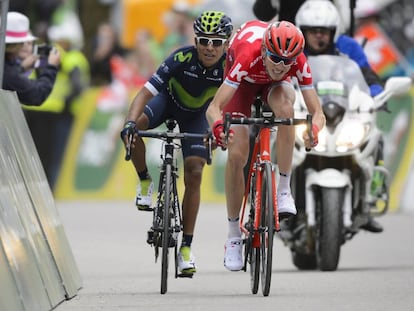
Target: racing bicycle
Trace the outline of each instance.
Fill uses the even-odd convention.
[[[136,130],[138,136],[158,139],[163,140],[163,151],[161,154],[161,163],[158,188],[156,204],[152,209],[153,215],[152,225],[147,235],[147,243],[153,246],[155,251],[155,260],[157,261],[161,253],[161,280],[160,293],[164,295],[167,291],[167,286],[170,249],[173,249],[175,268],[175,278],[180,277],[192,277],[192,274],[179,274],[177,257],[178,255],[178,237],[182,229],[182,219],[180,203],[177,189],[178,169],[177,161],[174,152],[182,147],[176,140],[191,139],[203,139],[208,152],[208,157],[207,164],[211,164],[212,137],[211,133],[202,134],[179,132],[174,131],[177,124],[176,120],[168,118],[165,122],[167,129],[166,131],[148,131]],[[132,137],[129,137],[126,147],[126,154],[125,159],[129,160],[131,156],[131,147]]]
[[[254,140],[248,166],[243,203],[240,218],[240,227],[243,235],[244,253],[244,265],[242,270],[247,271],[247,266],[250,266],[251,292],[257,294],[259,286],[259,277],[261,281],[261,285],[263,296],[269,296],[271,283],[273,248],[274,233],[280,230],[277,202],[277,184],[275,174],[275,167],[271,161],[271,135],[275,127],[281,125],[295,125],[306,124],[308,133],[311,138],[312,116],[308,115],[303,119],[287,118],[276,118],[272,111],[265,109],[260,96],[255,103],[256,108],[255,117],[250,118],[244,117],[232,117],[230,113],[226,113],[224,119],[224,132],[228,134],[231,124],[253,125],[255,129],[253,136]]]

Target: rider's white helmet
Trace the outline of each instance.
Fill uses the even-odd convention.
[[[295,19],[295,24],[303,31],[309,28],[315,28],[320,27],[327,28],[331,29],[334,34],[333,38],[334,43],[339,35],[340,21],[340,16],[336,7],[331,1],[327,0],[307,0],[302,4],[297,13]]]

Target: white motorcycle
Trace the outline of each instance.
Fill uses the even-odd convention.
[[[327,124],[319,133],[319,144],[309,152],[305,151],[302,136],[303,129],[297,128],[297,136],[294,153],[292,175],[292,193],[295,198],[298,215],[291,219],[285,220],[279,236],[291,250],[293,263],[298,269],[319,269],[325,271],[337,270],[341,245],[350,239],[369,221],[369,217],[383,215],[387,211],[389,199],[388,187],[389,173],[385,167],[377,164],[382,145],[382,135],[376,124],[376,112],[386,107],[386,103],[391,97],[408,91],[412,80],[407,77],[392,77],[387,81],[383,92],[373,98],[369,94],[369,88],[357,64],[345,56],[322,55],[309,57],[308,61],[312,69],[314,84],[321,101]],[[295,105],[295,114],[299,117],[306,116],[307,110],[299,91]],[[379,190],[371,189],[374,181],[381,179]]]

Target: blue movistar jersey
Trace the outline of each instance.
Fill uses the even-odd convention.
[[[194,46],[188,46],[179,49],[172,53],[160,66],[145,85],[154,96],[163,93],[169,97],[180,109],[191,111],[198,111],[209,104],[223,80],[223,76],[225,56],[224,54],[217,63],[212,68],[206,68],[202,66],[199,60],[197,51]]]
[[[206,68],[199,62],[197,50],[195,46],[181,48],[172,53],[160,66],[150,79],[146,82],[145,86],[154,96],[145,106],[144,111],[149,121],[148,128],[155,128],[164,122],[166,118],[174,118],[177,122],[181,132],[202,133],[206,133],[209,127],[205,114],[206,109],[213,98],[223,79],[225,56],[224,54],[214,66]],[[183,140],[182,145],[183,157],[194,156],[198,156],[207,158],[207,151],[202,140]]]

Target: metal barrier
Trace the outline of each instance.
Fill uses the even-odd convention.
[[[52,309],[64,300],[72,298],[80,288],[82,281],[56,207],[52,193],[48,185],[47,180],[17,97],[15,93],[1,90],[0,95],[0,310],[12,311],[17,310],[43,311]]]

